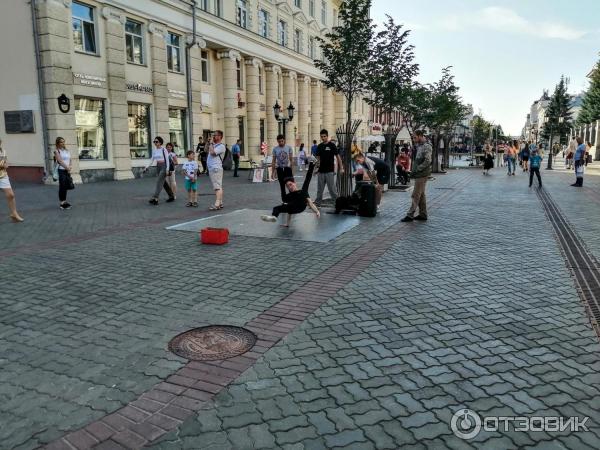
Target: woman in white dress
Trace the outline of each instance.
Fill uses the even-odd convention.
[[[0,139],[0,188],[5,194],[10,212],[10,217],[12,221],[16,223],[25,221],[18,213],[16,207],[16,202],[14,193],[11,186],[9,177],[7,172],[8,166],[6,155],[2,148],[2,142]]]

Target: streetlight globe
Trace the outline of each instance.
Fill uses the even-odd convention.
[[[294,115],[294,111],[295,109],[291,101],[287,109],[288,113],[288,116],[290,121],[293,120]]]
[[[274,115],[277,120],[279,120],[281,111],[281,107],[276,99],[276,102],[274,106],[273,107]]]

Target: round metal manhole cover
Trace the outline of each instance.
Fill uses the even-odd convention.
[[[253,347],[257,339],[255,335],[250,331],[240,327],[215,325],[198,328],[190,330],[178,335],[169,342],[169,350],[177,355],[187,359],[203,361],[222,360],[234,357],[247,352]]]

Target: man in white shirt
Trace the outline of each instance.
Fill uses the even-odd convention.
[[[222,200],[223,196],[222,182],[223,176],[223,156],[226,150],[225,146],[222,142],[223,136],[223,132],[220,130],[216,130],[213,136],[212,141],[209,145],[207,160],[207,167],[209,172],[209,176],[216,196],[215,203],[209,209],[213,211],[223,209],[223,204]]]

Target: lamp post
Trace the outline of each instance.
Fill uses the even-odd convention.
[[[274,116],[277,121],[282,125],[282,133],[286,138],[286,124],[292,121],[294,116],[294,111],[295,109],[291,101],[287,109],[287,116],[283,116],[281,107],[277,100],[273,108]]]

